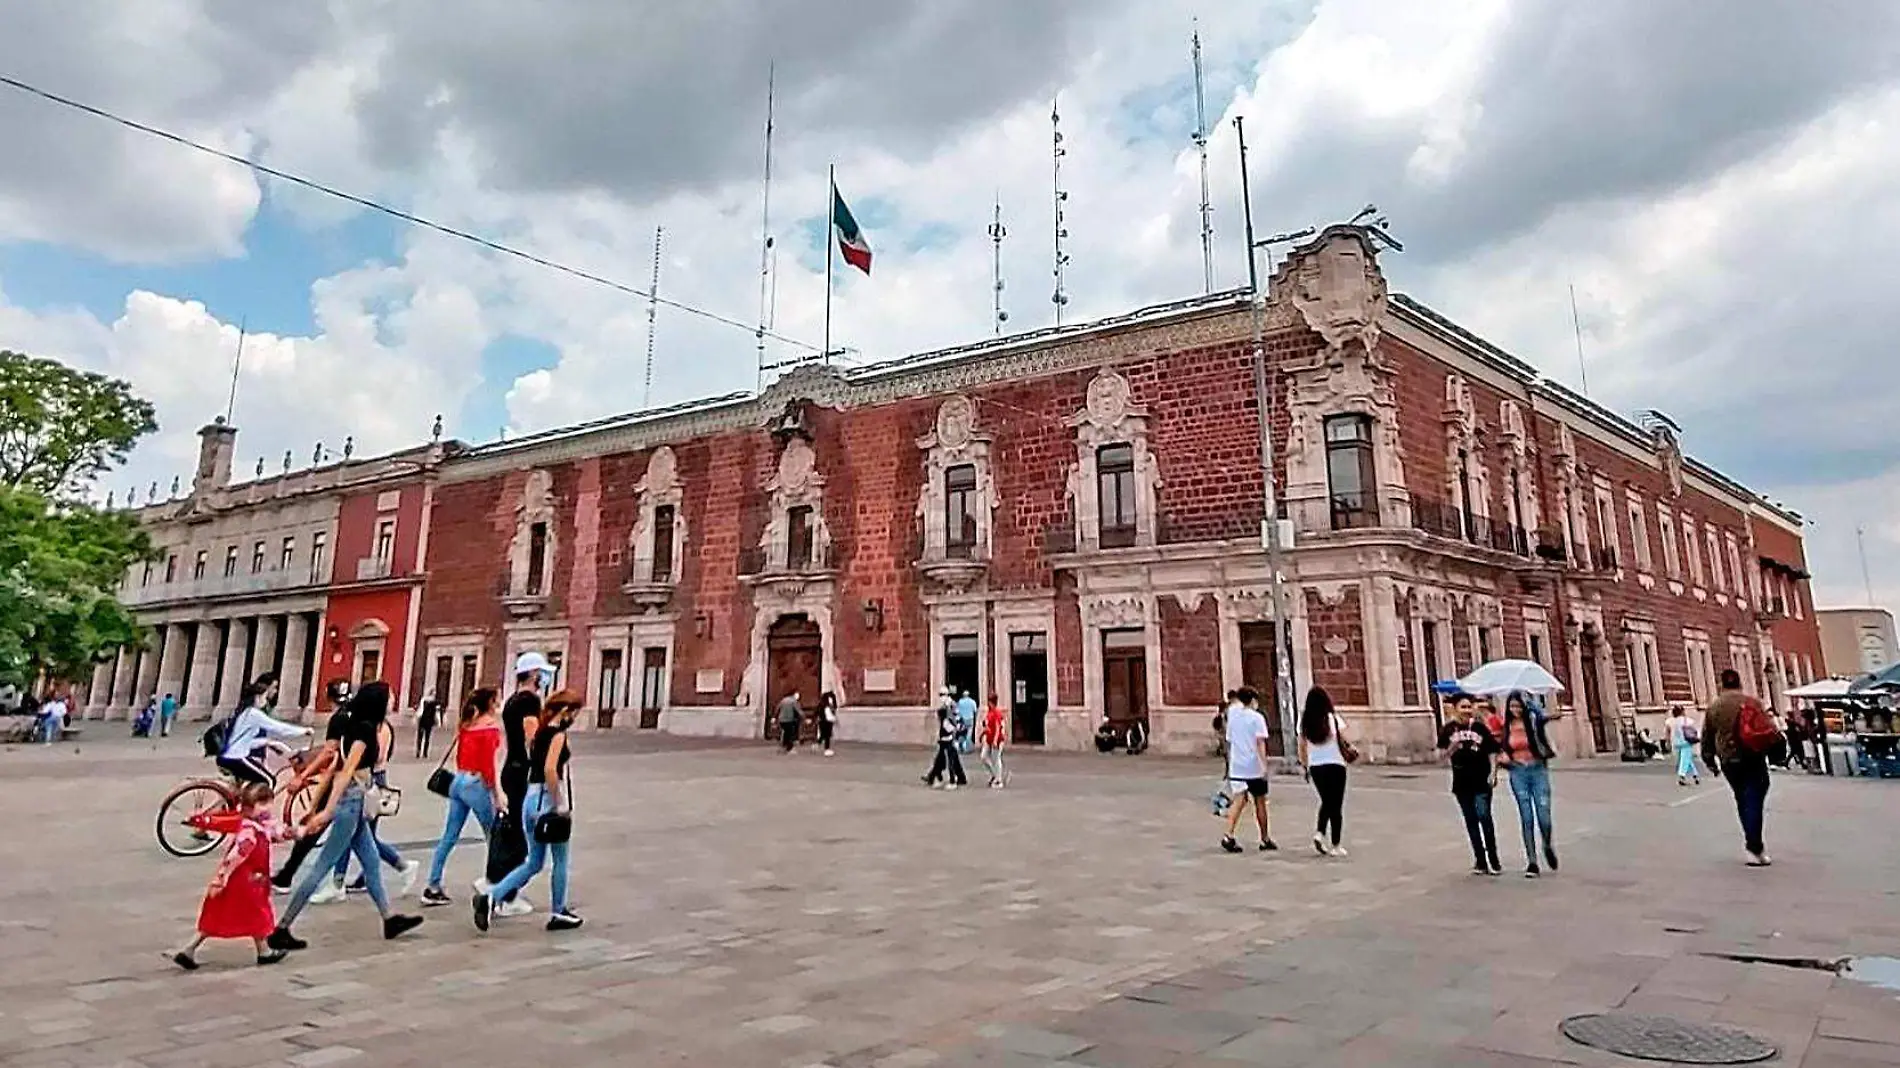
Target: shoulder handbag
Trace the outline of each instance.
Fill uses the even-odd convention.
[[[564,796],[568,811],[550,811],[542,813],[536,820],[534,830],[536,840],[549,844],[564,844],[570,841],[572,830],[573,789],[570,769],[563,769]]]
[[[427,791],[446,798],[450,796],[455,774],[446,766],[459,744],[460,734],[459,729],[456,737],[451,743],[437,767],[431,774],[426,783]]]
[[[1232,806],[1233,800],[1229,792],[1229,783],[1231,775],[1231,753],[1225,743],[1225,739],[1223,734],[1223,771],[1215,790],[1209,799],[1212,814],[1217,817],[1225,817]]]
[[[1342,729],[1343,724],[1339,717],[1335,715],[1333,724],[1335,736],[1338,740],[1341,755],[1347,764],[1356,764],[1361,757],[1361,753],[1345,736]]]

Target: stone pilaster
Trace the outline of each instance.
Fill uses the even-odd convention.
[[[220,645],[220,629],[216,621],[206,620],[198,623],[195,646],[192,652],[188,682],[186,686],[187,704],[184,714],[187,719],[209,719],[213,711],[214,692],[218,684]]]
[[[283,659],[280,674],[280,690],[279,707],[282,718],[308,721],[308,707],[315,702],[303,700],[308,670],[306,659],[309,619],[304,613],[293,613],[286,618],[283,641]]]
[[[249,649],[254,620],[246,618],[234,618],[229,623],[229,634],[222,660],[218,701],[220,710],[236,708],[240,693],[246,682],[245,674],[246,656]]]

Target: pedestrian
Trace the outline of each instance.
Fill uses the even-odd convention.
[[[523,888],[543,867],[552,855],[550,914],[545,927],[551,932],[578,929],[584,921],[567,906],[572,796],[569,766],[571,751],[569,729],[583,703],[578,695],[565,689],[550,696],[531,743],[530,783],[518,818],[530,850],[523,863],[486,893],[477,894],[473,901],[474,921],[479,931],[487,931],[499,901]]]
[[[826,691],[821,697],[818,719],[819,742],[825,757],[834,756],[833,740],[838,718],[838,699],[834,691]]]
[[[1459,691],[1448,696],[1454,713],[1439,732],[1438,747],[1450,765],[1452,792],[1461,810],[1473,854],[1473,873],[1494,876],[1502,874],[1496,846],[1496,833],[1492,813],[1492,801],[1496,778],[1497,740],[1485,723],[1476,716],[1477,698]]]
[[[1237,700],[1237,691],[1230,690],[1226,693],[1224,702],[1218,707],[1211,720],[1211,728],[1215,738],[1215,748],[1214,755],[1224,761],[1227,754],[1226,733],[1226,708]]]
[[[132,726],[132,736],[140,738],[149,738],[154,730],[157,714],[156,698],[155,697],[141,708]]]
[[[530,779],[530,740],[542,717],[542,689],[551,684],[555,673],[550,662],[538,651],[528,651],[518,655],[514,667],[516,690],[502,706],[501,721],[505,746],[500,780],[504,797],[504,808],[508,813],[521,814]],[[490,838],[484,878],[474,885],[478,894],[486,894],[490,888],[508,876],[528,858],[528,846],[519,818],[496,819]],[[517,892],[500,898],[495,914],[505,917],[525,915],[533,911],[532,902]]]
[[[1765,802],[1770,786],[1767,754],[1773,747],[1778,733],[1771,718],[1756,699],[1742,693],[1740,673],[1730,668],[1720,674],[1720,692],[1706,710],[1700,741],[1702,759],[1711,772],[1725,779],[1734,795],[1749,866],[1768,867],[1772,862],[1765,849],[1764,834]]]
[[[966,689],[961,692],[955,705],[958,722],[958,745],[961,753],[972,753],[975,748],[975,731],[979,710],[973,695]]]
[[[1514,692],[1507,696],[1497,737],[1500,758],[1505,764],[1513,797],[1519,814],[1522,840],[1526,861],[1525,877],[1534,879],[1540,875],[1537,844],[1539,834],[1542,839],[1542,859],[1552,873],[1558,872],[1559,862],[1554,846],[1551,784],[1548,763],[1556,755],[1547,735],[1547,724],[1561,716],[1547,714],[1536,697],[1526,693]]]
[[[1341,843],[1343,827],[1343,805],[1347,782],[1347,764],[1358,755],[1343,735],[1343,723],[1336,713],[1328,692],[1317,686],[1308,691],[1303,708],[1299,737],[1300,759],[1320,799],[1313,845],[1317,853],[1344,858],[1348,853]]]
[[[55,691],[53,696],[40,706],[39,712],[43,743],[49,745],[61,740],[64,731],[68,708],[65,697]]]
[[[1221,848],[1230,853],[1243,852],[1235,837],[1242,815],[1251,804],[1260,833],[1259,850],[1276,851],[1278,847],[1271,837],[1268,798],[1269,783],[1267,774],[1269,732],[1265,719],[1258,709],[1258,695],[1251,687],[1244,687],[1235,692],[1235,702],[1226,710],[1227,751],[1226,773],[1228,789],[1234,801],[1229,810]]]
[[[178,703],[173,693],[167,692],[159,703],[159,720],[161,737],[168,736],[178,711]]]
[[[275,793],[268,783],[246,783],[238,790],[235,826],[228,831],[232,840],[205,891],[193,938],[169,958],[179,968],[190,972],[200,967],[195,954],[206,941],[214,939],[251,939],[259,966],[280,963],[288,953],[267,943],[276,926],[270,896],[270,866],[271,840],[279,831],[270,824],[268,809]]]
[[[470,816],[474,817],[486,837],[493,833],[495,821],[508,815],[507,801],[499,780],[504,737],[496,714],[497,692],[490,688],[473,690],[461,709],[456,739],[451,743],[456,769],[448,787],[446,822],[432,857],[427,884],[421,895],[422,906],[440,906],[452,903],[442,884],[446,864]],[[445,753],[445,766],[450,755]]]
[[[266,709],[278,687],[277,675],[267,672],[244,687],[239,696],[238,709],[225,728],[223,744],[216,765],[238,783],[272,783],[273,777],[266,765],[266,755],[273,747],[310,737],[313,733],[310,728],[281,721],[270,715]]]
[[[347,706],[339,706],[333,710],[325,726],[324,740],[316,752],[306,758],[295,782],[288,789],[294,790],[307,781],[316,783],[311,798],[312,811],[321,810],[327,803],[327,791],[332,785],[328,773],[340,758],[341,746],[349,723]],[[285,863],[273,877],[273,886],[279,892],[290,892],[295,876],[310,853],[318,848],[320,836],[316,834],[296,836]],[[312,904],[323,904],[343,899],[345,892],[341,879],[322,884],[312,897]]]
[[[423,759],[429,756],[431,737],[439,719],[439,703],[432,693],[419,707],[416,722],[416,759]]]
[[[400,896],[406,897],[413,893],[422,871],[420,861],[406,861],[397,849],[379,836],[381,812],[371,808],[367,819],[379,859],[401,876]],[[378,729],[378,745],[379,759],[371,774],[372,785],[380,797],[394,796],[399,806],[401,791],[390,787],[387,777],[387,764],[395,752],[396,734],[394,726],[385,718]],[[350,856],[346,853],[339,858],[334,871],[335,884],[345,884]],[[366,878],[360,871],[358,877],[347,885],[347,893],[361,893],[367,890]]]
[[[1004,764],[1004,750],[1007,740],[1007,734],[1005,714],[996,695],[993,691],[989,696],[987,705],[983,712],[978,732],[982,750],[982,759],[989,773],[989,788],[1000,789],[1007,785],[1007,776]]]
[[[936,788],[948,777],[945,789],[954,790],[968,783],[961,760],[958,744],[960,721],[946,689],[944,701],[939,704],[937,711],[936,733],[937,747],[934,761],[928,773],[923,779],[926,785]]]
[[[781,750],[788,755],[793,752],[797,743],[803,714],[800,704],[800,695],[796,690],[787,694],[777,706],[777,723]]]
[[[1676,772],[1679,786],[1699,785],[1699,770],[1696,763],[1695,749],[1700,737],[1697,727],[1689,717],[1683,705],[1677,703],[1672,705],[1666,724],[1669,741],[1676,758]]]
[[[339,859],[353,851],[363,869],[367,892],[381,917],[383,938],[390,941],[422,924],[422,917],[393,913],[383,889],[374,834],[368,819],[378,803],[370,774],[381,760],[382,728],[389,714],[390,692],[387,683],[376,681],[364,685],[352,698],[339,762],[325,776],[331,784],[324,807],[306,820],[306,834],[329,828],[315,868],[296,889],[267,944],[273,949],[296,951],[308,946],[291,932],[293,925]]]

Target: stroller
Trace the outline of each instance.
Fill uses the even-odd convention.
[[[138,738],[150,738],[155,721],[156,710],[154,705],[148,704],[139,712],[132,725],[132,736]]]

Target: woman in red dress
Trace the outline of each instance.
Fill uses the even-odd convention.
[[[268,784],[248,784],[240,790],[235,826],[231,828],[232,841],[211,880],[198,917],[195,937],[171,958],[178,967],[188,971],[197,969],[196,951],[209,939],[251,939],[255,947],[259,966],[282,962],[287,952],[268,948],[266,940],[275,927],[270,881],[271,841],[277,836],[267,813],[274,792]]]

